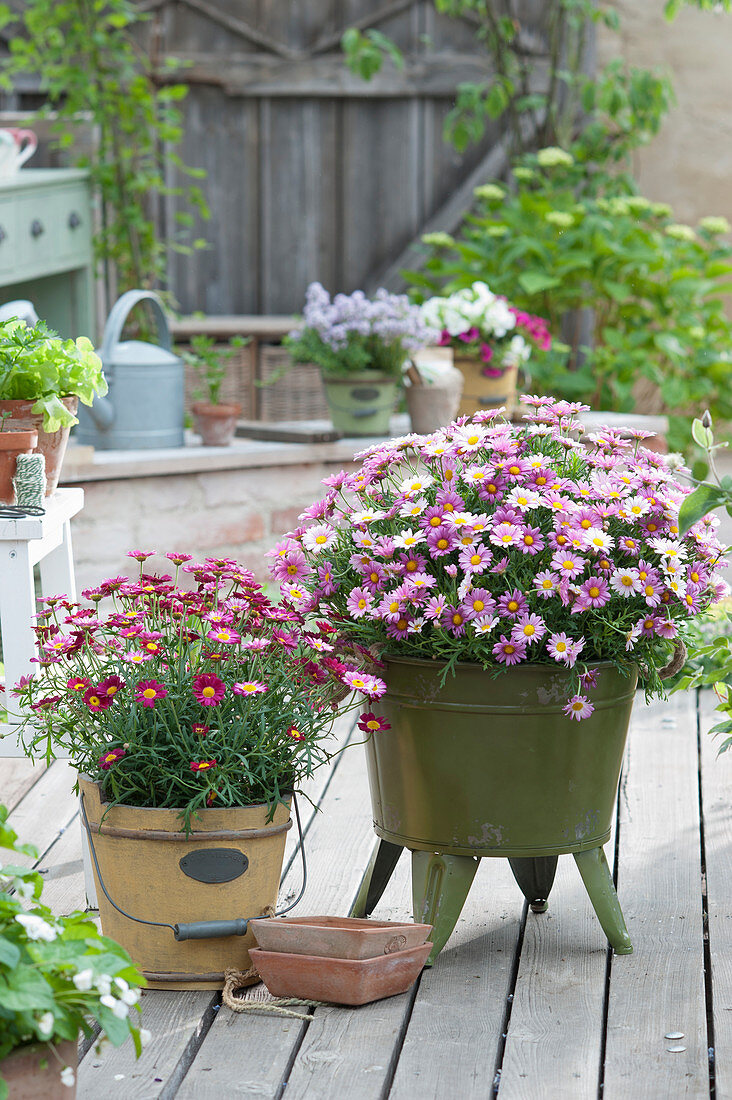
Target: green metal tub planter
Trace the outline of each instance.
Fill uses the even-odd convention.
[[[630,954],[632,948],[603,849],[610,836],[626,736],[637,682],[637,673],[625,676],[611,663],[591,665],[600,672],[593,694],[594,714],[578,723],[561,713],[569,694],[570,673],[545,664],[521,665],[495,675],[476,664],[458,663],[441,685],[444,664],[433,661],[387,657],[385,678],[389,689],[379,705],[392,729],[374,732],[366,746],[375,831],[380,839],[351,914],[364,917],[375,908],[403,848],[411,849],[414,920],[434,924],[432,961],[446,943],[458,919],[481,857],[507,857],[519,886],[535,912],[545,911],[559,855],[572,853],[600,922],[616,954]]]

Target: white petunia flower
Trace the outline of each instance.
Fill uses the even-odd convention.
[[[44,940],[48,942],[54,941],[57,936],[56,930],[42,918],[35,914],[17,914],[15,920],[23,926],[29,939],[34,940]]]
[[[44,1013],[37,1021],[38,1030],[42,1038],[45,1039],[49,1038],[53,1031],[55,1022],[55,1018],[53,1012],[49,1010]]]
[[[75,986],[78,990],[83,992],[91,990],[93,983],[93,971],[89,968],[84,970],[77,972],[72,979]]]

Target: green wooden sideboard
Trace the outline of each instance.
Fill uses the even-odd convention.
[[[39,316],[64,337],[86,335],[94,340],[96,336],[94,318],[94,272],[92,242],[93,225],[91,195],[88,173],[78,169],[22,169],[13,177],[0,179],[0,304],[13,299],[28,299],[32,301]]]

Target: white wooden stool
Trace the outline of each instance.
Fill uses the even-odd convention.
[[[73,602],[76,598],[70,520],[83,509],[84,493],[82,488],[56,489],[53,496],[45,501],[46,513],[39,517],[0,518],[0,625],[5,673],[5,700],[0,699],[9,713],[16,705],[9,692],[22,676],[38,671],[31,659],[37,655],[36,639],[32,628],[38,611],[34,582],[34,565],[40,564],[41,594],[47,596],[66,593]],[[8,722],[0,723],[0,758],[25,755],[15,734],[16,726],[10,713]],[[84,867],[88,902],[94,908],[96,901],[85,836],[81,830],[84,847]]]

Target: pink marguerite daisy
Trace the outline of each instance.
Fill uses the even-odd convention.
[[[590,717],[594,711],[594,707],[585,696],[577,695],[572,696],[563,708],[563,713],[572,719],[579,721]]]
[[[200,704],[204,706],[213,706],[218,704],[225,694],[225,685],[219,677],[212,673],[203,673],[197,675],[193,681],[192,690],[195,697]]]

